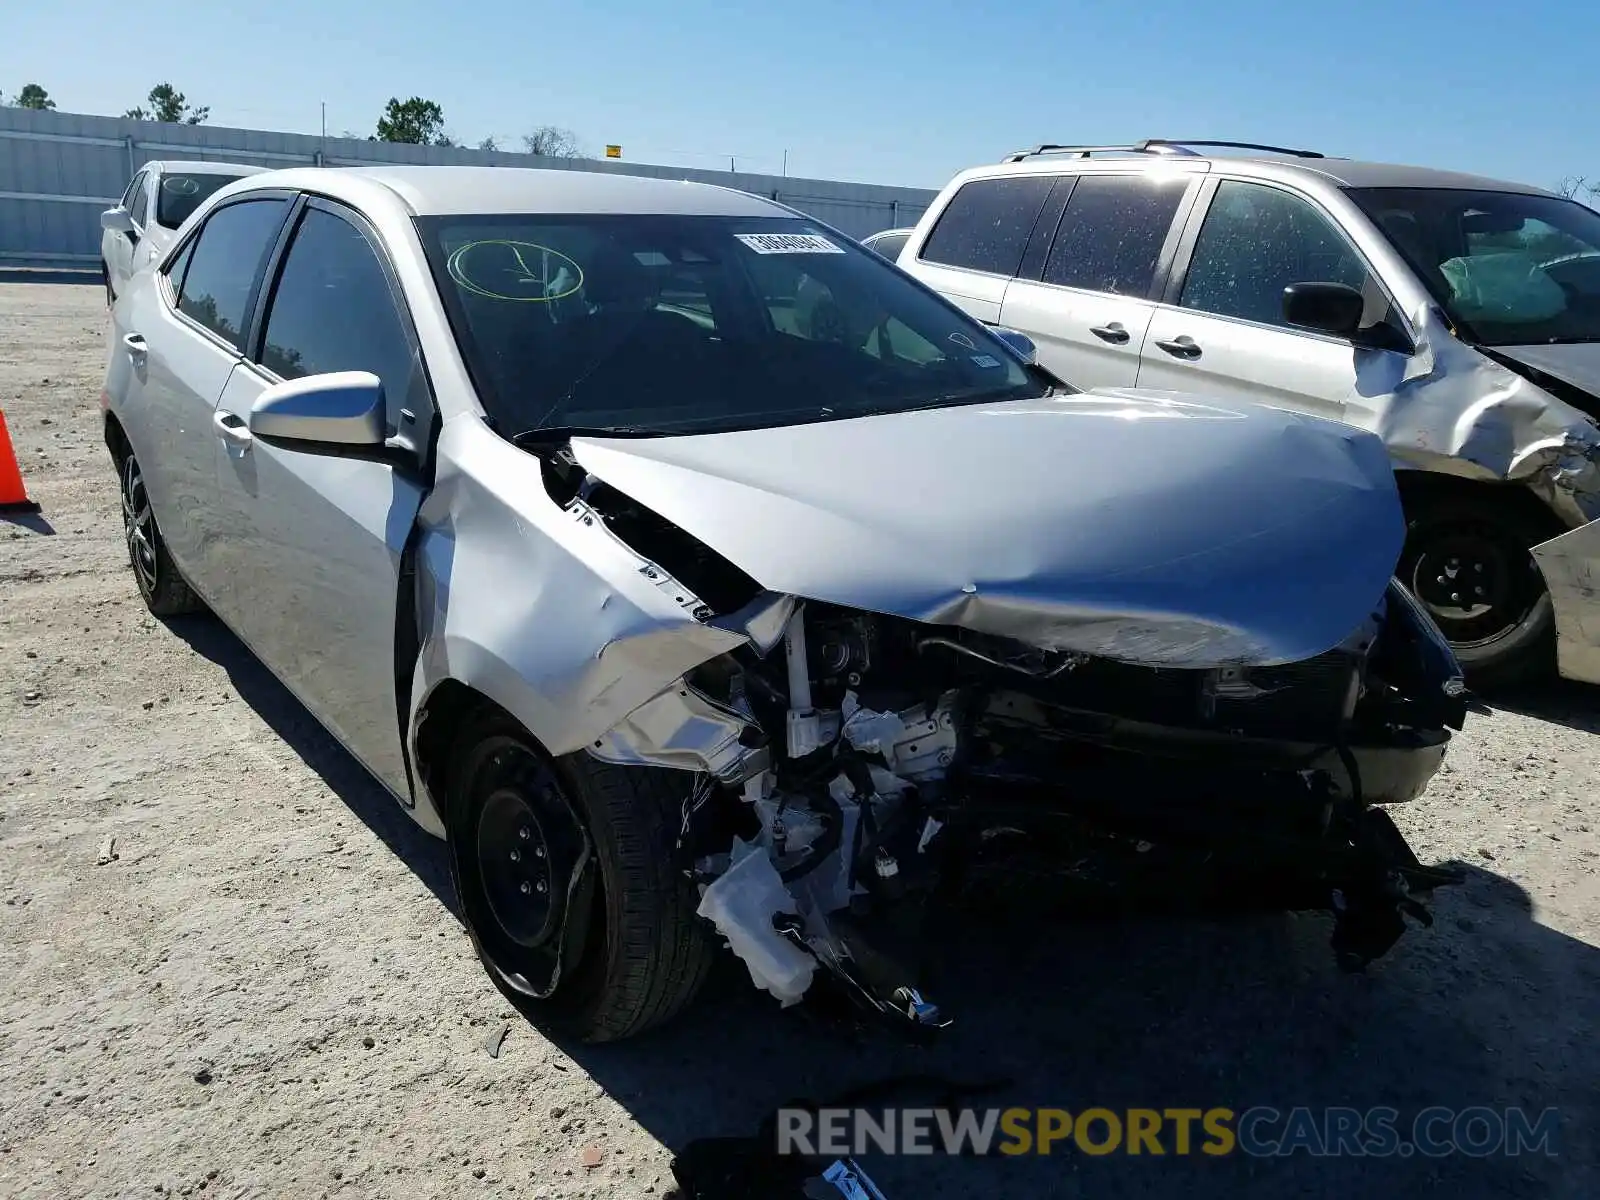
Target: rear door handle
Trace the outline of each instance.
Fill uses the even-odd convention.
[[[1155,342],[1158,347],[1167,353],[1175,357],[1187,360],[1191,360],[1199,358],[1202,352],[1200,346],[1187,336],[1181,336],[1172,340],[1159,340]]]
[[[244,450],[248,450],[253,441],[253,436],[246,423],[234,413],[224,410],[219,410],[213,414],[213,426],[220,437],[231,445]]]
[[[148,350],[146,341],[142,335],[135,333],[129,333],[123,337],[122,342],[125,348],[133,356],[143,356],[147,354]]]
[[[1130,340],[1130,334],[1120,322],[1114,321],[1106,325],[1091,327],[1090,332],[1102,340],[1112,344],[1120,345],[1125,344]]]

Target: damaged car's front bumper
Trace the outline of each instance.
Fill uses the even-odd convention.
[[[1002,529],[1006,514],[982,494],[940,495],[931,476],[860,488],[847,502],[820,483],[838,432],[822,426],[771,433],[635,442],[576,441],[557,461],[553,493],[655,558],[647,568],[693,594],[720,593],[698,624],[739,634],[743,645],[701,663],[590,742],[586,752],[608,762],[696,771],[705,782],[685,805],[680,851],[701,888],[700,914],[715,925],[759,986],[789,1005],[826,977],[877,1012],[925,1029],[948,1019],[928,992],[925,970],[945,903],[993,894],[995,883],[1047,877],[1068,889],[1113,879],[1112,888],[1248,894],[1288,907],[1330,910],[1338,962],[1356,969],[1387,951],[1445,874],[1422,866],[1379,805],[1414,799],[1435,773],[1466,708],[1459,664],[1425,610],[1387,571],[1404,533],[1387,461],[1375,440],[1282,416],[1266,442],[1294,444],[1295,512],[1248,512],[1244,494],[1269,482],[1232,475],[1201,443],[1262,435],[1224,413],[1157,397],[1093,395],[961,414],[968,437],[1005,437],[1013,475],[1029,475],[1035,504],[1049,518]],[[1018,428],[1070,414],[1165,439],[1187,422],[1188,485],[1214,496],[1211,507],[1176,513],[1167,481],[1138,488],[1085,471],[1052,484],[1046,472],[1073,468],[1016,452]],[[932,471],[925,455],[874,455],[857,428],[851,446],[886,471]],[[648,529],[693,533],[693,544],[657,540]],[[1102,498],[1115,495],[1119,520],[1106,525]],[[719,613],[741,579],[744,605]],[[1009,571],[1016,582],[964,586]]]
[[[1558,671],[1566,679],[1600,685],[1600,519],[1581,526],[1533,548],[1531,553],[1543,576],[1551,598],[1555,616]]]

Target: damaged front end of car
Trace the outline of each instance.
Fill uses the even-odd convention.
[[[1063,581],[1065,559],[1104,560],[1109,538],[1092,539],[997,586],[981,582],[982,553],[954,565],[967,583],[895,604],[885,600],[881,570],[815,568],[816,584],[802,589],[743,541],[762,520],[748,505],[714,529],[689,510],[735,471],[697,460],[705,487],[683,489],[677,448],[650,442],[642,455],[599,440],[542,451],[546,488],[559,505],[609,532],[648,560],[638,571],[684,598],[686,627],[738,635],[739,645],[701,661],[591,741],[586,752],[606,762],[692,771],[677,841],[682,867],[700,884],[700,908],[763,989],[790,1006],[824,974],[871,1011],[918,1031],[949,1022],[927,987],[928,958],[941,939],[943,905],[1027,884],[1107,896],[1164,891],[1194,905],[1210,896],[1333,913],[1332,945],[1340,967],[1356,971],[1388,951],[1450,873],[1421,865],[1381,806],[1420,795],[1464,718],[1466,696],[1452,651],[1419,604],[1398,582],[1376,574],[1401,537],[1393,483],[1377,440],[1352,431],[1325,441],[1357,449],[1355,471],[1343,450],[1301,458],[1303,502],[1340,521],[1322,533],[1364,548],[1325,568],[1371,596],[1361,612],[1241,616],[1247,595],[1281,598],[1287,575],[1246,569],[1244,554],[1268,562],[1295,538],[1295,519],[1241,529],[1233,511],[1197,519],[1177,534],[1134,534],[1128,555],[1162,563],[1120,592],[1143,600],[1122,610]],[[822,511],[797,483],[812,465],[802,437],[760,474],[762,491]],[[804,560],[819,524],[771,512],[764,538],[791,538],[784,561]],[[1174,590],[1215,595],[1207,574],[1246,576],[1221,609],[1173,604]],[[762,461],[760,434],[714,452],[728,461]],[[844,544],[873,532],[862,500]],[[1081,476],[1075,486],[1093,508],[1095,483]],[[1174,535],[1192,552],[1171,554]],[[1281,651],[1316,646],[1309,658]]]

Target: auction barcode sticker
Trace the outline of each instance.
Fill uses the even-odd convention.
[[[830,253],[845,253],[843,249],[825,236],[814,234],[736,233],[736,238],[758,254]]]

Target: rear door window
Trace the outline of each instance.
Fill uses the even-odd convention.
[[[1184,178],[1155,180],[1143,175],[1087,175],[1080,177],[1068,203],[1044,268],[1043,282],[1092,291],[1141,298],[1148,296],[1153,288],[1161,251],[1189,181]]]
[[[188,264],[179,287],[177,307],[185,316],[240,350],[254,287],[281,226],[287,206],[285,198],[273,197],[224,205],[209,216],[187,256]]]
[[[1033,175],[977,180],[964,185],[948,203],[918,256],[927,262],[1012,277],[1018,271],[1026,244],[1052,185],[1054,177]]]

